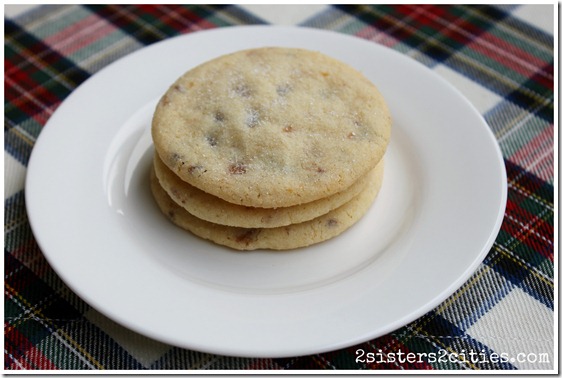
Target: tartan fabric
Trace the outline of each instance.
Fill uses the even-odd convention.
[[[5,296],[4,309],[5,331],[4,370],[50,370],[54,369],[255,370],[435,369],[439,370],[522,369],[557,369],[554,347],[555,276],[554,239],[555,202],[554,197],[554,36],[524,18],[522,6],[498,5],[443,6],[425,5],[355,5],[327,6],[304,21],[301,25],[351,34],[387,46],[416,59],[460,87],[482,113],[499,142],[504,158],[508,179],[508,199],[505,217],[498,237],[483,263],[465,284],[438,307],[413,322],[389,334],[352,347],[316,355],[274,359],[224,357],[170,346],[134,333],[104,317],[70,291],[49,266],[34,239],[26,215],[24,199],[24,172],[36,138],[53,112],[75,88],[106,65],[142,47],[176,35],[212,28],[268,22],[239,6],[119,5],[43,6],[12,19],[5,18]],[[513,359],[519,351],[549,361],[518,361]],[[400,353],[416,353],[416,360],[399,360]],[[456,355],[457,361],[442,357]],[[495,354],[510,358],[494,359]]]

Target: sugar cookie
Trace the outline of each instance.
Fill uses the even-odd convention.
[[[320,53],[301,49],[272,47],[246,50],[222,56],[193,68],[178,79],[161,98],[154,113],[152,128],[152,135],[156,151],[168,167],[185,182],[223,200],[243,206],[271,208],[293,206],[318,200],[346,190],[375,167],[384,155],[390,137],[391,118],[383,97],[372,83],[355,69],[337,60]]]

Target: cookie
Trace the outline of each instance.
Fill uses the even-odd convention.
[[[152,168],[151,181],[151,188],[155,199],[161,211],[176,225],[204,239],[238,250],[250,250],[261,249],[284,250],[300,248],[325,241],[339,235],[354,224],[364,215],[371,205],[379,191],[382,181],[382,177],[369,185],[355,197],[340,207],[314,219],[301,223],[292,224],[287,226],[272,228],[246,228],[225,226],[205,221],[192,215],[170,198],[160,184]]]
[[[205,192],[237,205],[268,208],[287,207],[310,202],[342,192],[373,169],[384,155],[390,137],[391,117],[382,95],[368,79],[355,69],[337,60],[320,53],[301,49],[273,47],[246,50],[222,56],[191,69],[170,86],[157,105],[152,121],[152,135],[155,148],[165,165],[184,181]]]
[[[262,208],[242,206],[231,203],[209,194],[186,183],[177,176],[163,163],[156,153],[153,161],[156,175],[162,187],[176,203],[198,218],[214,223],[230,226],[249,228],[268,228],[284,226],[294,223],[300,223],[320,216],[344,204],[354,197],[369,184],[381,179],[383,163],[379,163],[376,168],[360,179],[342,192],[309,203],[287,207],[273,208]]]

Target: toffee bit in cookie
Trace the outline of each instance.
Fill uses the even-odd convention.
[[[352,131],[353,132],[350,132],[347,136],[348,139],[354,139],[356,137],[356,133]]]
[[[206,139],[208,143],[211,147],[215,147],[217,144],[217,139],[213,136],[207,136]]]
[[[276,91],[278,95],[283,97],[287,95],[291,90],[292,89],[290,85],[288,84],[284,84],[276,87]]]
[[[216,111],[214,114],[214,120],[217,122],[221,123],[225,121],[225,117],[224,113],[220,111]]]
[[[320,166],[316,163],[311,163],[309,164],[304,166],[304,170],[305,169],[309,171],[320,173],[325,173],[326,171],[324,168]]]
[[[205,171],[201,165],[190,165],[187,169],[188,173],[193,175],[199,173],[204,173]]]
[[[174,84],[174,89],[181,93],[187,93],[187,90],[185,86],[184,88],[184,86],[180,84],[176,84],[175,86]]]
[[[255,109],[250,109],[247,113],[246,120],[246,124],[248,127],[253,128],[259,124],[260,122],[260,116],[259,112]]]
[[[170,190],[173,196],[176,197],[180,197],[181,195],[181,189],[180,191],[177,187],[174,187],[170,188]]]
[[[326,221],[327,228],[328,227],[333,228],[338,226],[339,223],[337,219],[331,218]]]
[[[161,102],[162,106],[168,106],[170,103],[170,99],[168,95],[169,94],[165,94],[162,98]]]
[[[232,174],[237,174],[235,175],[241,174],[245,174],[247,171],[247,167],[245,164],[241,163],[234,163],[230,165],[228,171]]]
[[[251,96],[252,95],[252,91],[250,87],[247,84],[243,83],[237,83],[233,88],[234,94],[241,97],[247,98]]]
[[[260,229],[252,228],[253,229],[248,229],[237,236],[235,240],[238,243],[244,244],[247,246],[251,243],[255,241],[261,230]]]
[[[169,160],[172,164],[173,165],[181,165],[185,164],[184,160],[184,156],[180,154],[173,152],[175,153],[170,154]]]

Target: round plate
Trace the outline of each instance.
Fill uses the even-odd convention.
[[[111,319],[139,333],[176,346],[225,355],[264,357],[280,357],[317,353],[353,345],[388,333],[428,312],[452,294],[473,273],[491,247],[499,230],[506,203],[506,176],[502,157],[494,137],[480,115],[460,93],[423,65],[395,51],[364,40],[332,32],[292,27],[248,26],[199,32],[166,40],[129,55],[100,71],[75,90],[53,114],[33,149],[27,174],[26,201],[31,226],[41,249],[56,272],[85,301]],[[311,247],[285,252],[258,251],[238,252],[203,241],[173,226],[158,210],[149,192],[149,173],[153,150],[150,133],[151,116],[158,99],[175,79],[193,66],[220,55],[242,49],[274,45],[306,48],[323,52],[356,67],[376,84],[387,100],[393,116],[393,135],[387,152],[384,184],[373,206],[362,220],[339,237]]]

